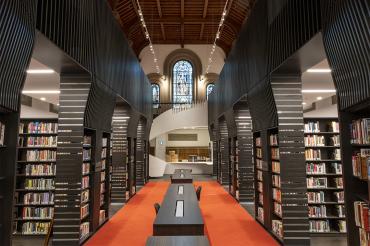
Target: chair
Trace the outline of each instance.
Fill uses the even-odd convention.
[[[160,208],[160,204],[159,203],[155,203],[154,206],[156,214],[158,214]]]
[[[202,188],[200,185],[196,190],[196,194],[198,201],[200,201],[200,197]]]

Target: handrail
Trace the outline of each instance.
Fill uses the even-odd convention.
[[[203,105],[208,101],[204,100],[200,100],[192,103],[171,103],[173,102],[165,103],[153,103],[153,113],[154,117],[155,117],[167,111],[168,110],[172,109],[174,113],[176,113],[193,108],[199,105]]]

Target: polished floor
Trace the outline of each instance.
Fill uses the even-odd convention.
[[[226,191],[216,181],[196,181],[195,186],[202,185],[202,191],[200,205],[205,223],[205,231],[210,241],[213,246],[233,245],[235,246],[250,245],[273,246],[278,244]],[[161,202],[169,185],[168,181],[159,181],[149,183],[130,200],[113,218],[87,242],[86,246],[111,245],[119,245],[123,242],[128,245],[145,245],[146,238],[152,235],[152,227],[155,216],[153,205],[156,202]]]

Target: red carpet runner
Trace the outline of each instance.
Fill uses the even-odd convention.
[[[201,200],[200,204],[206,227],[206,231],[212,246],[271,246],[278,245],[270,235],[216,182],[196,182],[196,186],[201,184],[202,188]],[[85,244],[88,246],[117,246],[121,245],[138,246],[145,245],[147,237],[152,235],[152,227],[155,216],[155,212],[153,206],[154,202],[161,202],[164,196],[169,184],[168,182],[150,182],[142,189],[117,213]]]

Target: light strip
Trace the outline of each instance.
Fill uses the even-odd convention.
[[[310,73],[331,73],[331,69],[308,69],[307,72]]]
[[[146,25],[143,14],[139,1],[140,0],[136,0],[136,4],[137,3],[139,17],[143,28],[144,28],[145,34],[145,38],[148,39],[149,43],[149,47],[151,52],[153,56],[154,63],[158,74],[160,73],[159,65],[158,64],[158,60],[155,53],[152,41],[150,37],[149,32]]]
[[[336,93],[336,90],[334,89],[309,89],[305,90],[302,90],[302,93]]]
[[[60,94],[60,91],[58,90],[24,90],[23,89],[22,94]]]
[[[55,71],[51,69],[31,69],[27,70],[27,73],[30,74],[50,74],[55,73]]]
[[[210,66],[211,68],[211,64],[213,61],[213,55],[215,51],[216,47],[216,42],[220,37],[221,33],[221,29],[225,20],[227,13],[227,7],[229,0],[226,0],[222,14],[219,24],[215,39],[214,40],[212,48],[208,61],[208,65],[206,70],[206,74],[210,73],[209,72]]]

